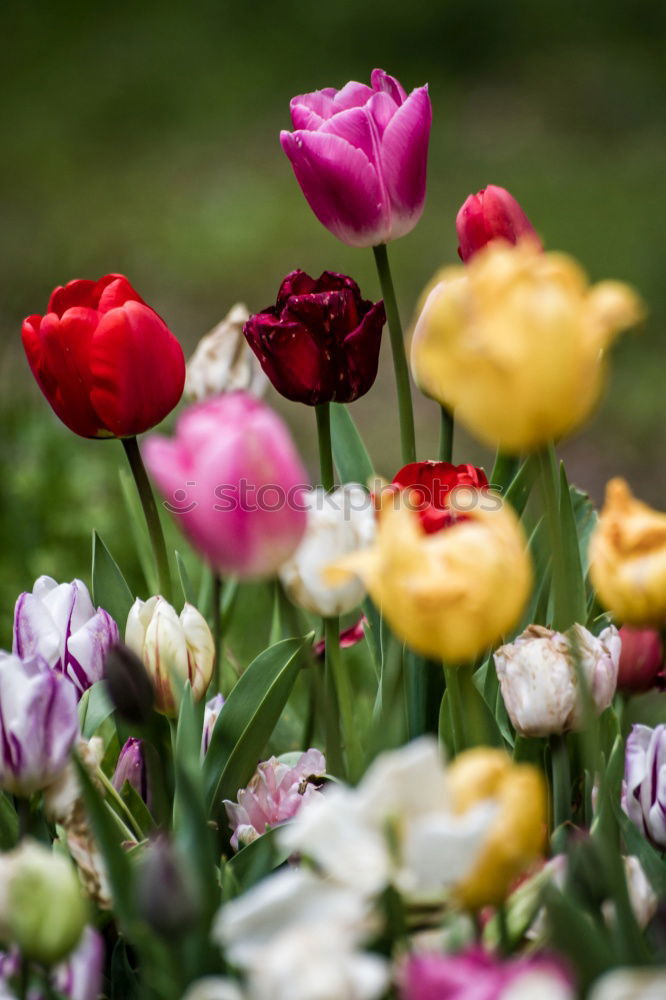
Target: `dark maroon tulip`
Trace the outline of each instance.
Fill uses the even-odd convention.
[[[244,328],[245,337],[275,388],[288,399],[310,405],[330,402],[349,403],[368,392],[376,378],[381,337],[385,314],[383,302],[373,303],[363,299],[356,283],[350,277],[326,271],[316,280],[298,269],[285,277],[278,293],[276,305],[250,317]]]
[[[662,670],[664,659],[662,642],[658,631],[648,628],[636,628],[625,625],[620,628],[620,636],[622,643],[618,674],[618,689],[628,693],[649,691],[657,682],[657,676]]]

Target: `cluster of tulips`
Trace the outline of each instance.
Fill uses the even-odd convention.
[[[592,284],[572,257],[546,250],[519,202],[493,185],[466,200],[456,218],[460,263],[437,271],[416,307],[407,354],[386,245],[412,231],[424,208],[431,107],[427,86],[407,94],[396,78],[374,69],[370,85],[353,82],[295,97],[281,143],[315,217],[341,241],[374,251],[383,301],[367,300],[351,276],[295,270],[282,280],[274,305],[252,314],[240,303],[201,341],[188,364],[170,328],[121,274],[71,282],[53,291],[46,313],[25,319],[22,339],[32,374],[56,414],[76,435],[121,440],[137,487],[137,532],[151,551],[144,592],[133,594],[109,546],[94,534],[91,586],[42,576],[16,602],[12,647],[0,661],[0,1000],[531,1000],[653,1000],[666,994],[666,727],[654,716],[663,679],[666,614],[666,516],[635,499],[624,480],[611,480],[601,514],[568,480],[553,445],[586,421],[603,392],[613,338],[644,318],[641,298],[618,280]],[[375,384],[384,325],[388,325],[398,406],[386,404],[386,422],[396,421],[401,451],[393,469],[375,470],[349,406]],[[261,399],[270,384],[285,398],[314,410],[320,457],[320,480],[313,486],[284,421]],[[244,596],[259,589],[270,599],[269,643],[249,663],[234,656],[234,628]],[[419,456],[413,428],[412,381],[439,407],[439,454]],[[491,471],[452,461],[455,421],[497,454]],[[173,437],[136,438],[166,418],[186,395]],[[165,510],[191,547],[187,559],[164,543]]]

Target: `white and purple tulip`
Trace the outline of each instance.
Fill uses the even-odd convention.
[[[15,607],[13,642],[13,652],[20,657],[27,658],[38,655],[46,661],[51,669],[66,676],[78,691],[78,698],[97,681],[102,679],[104,659],[110,647],[119,641],[118,625],[102,607],[95,610],[87,586],[80,580],[59,584],[49,576],[42,576],[35,582],[32,592],[20,594]]]
[[[653,729],[643,725],[634,725],[627,739],[625,757],[625,766],[622,805],[623,809],[640,831],[658,848],[666,850],[666,724],[662,724]]]

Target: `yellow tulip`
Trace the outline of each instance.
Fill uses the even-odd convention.
[[[343,579],[350,574],[358,574],[395,633],[417,652],[455,664],[466,662],[497,640],[517,624],[531,590],[532,572],[522,528],[511,508],[495,494],[480,491],[477,505],[466,513],[465,518],[433,534],[425,534],[417,512],[407,503],[386,504],[380,515],[375,545],[344,557],[329,567],[327,574],[331,579]]]
[[[495,803],[497,811],[489,827],[487,837],[473,869],[455,889],[455,897],[465,908],[478,909],[486,905],[497,905],[505,899],[512,884],[543,852],[546,837],[548,800],[545,780],[539,769],[527,764],[515,764],[503,750],[479,747],[459,754],[448,768],[447,775],[455,812],[463,813],[481,801],[488,800]]]
[[[666,625],[666,513],[658,512],[634,497],[624,479],[614,478],[607,484],[605,503],[590,542],[590,576],[601,602],[619,621],[635,625]]]
[[[620,282],[606,281],[592,286],[575,260],[560,253],[542,253],[530,241],[512,247],[496,242],[474,255],[465,267],[451,267],[440,272],[440,283],[431,291],[415,327],[410,358],[415,379],[424,392],[455,412],[457,418],[481,441],[510,453],[533,450],[572,431],[587,418],[599,399],[605,380],[606,350],[616,333],[637,323],[643,316],[643,306],[635,291]]]

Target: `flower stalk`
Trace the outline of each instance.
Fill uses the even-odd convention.
[[[163,532],[156,503],[141,455],[136,436],[121,439],[134,480],[145,517],[155,561],[160,592],[167,602],[171,602],[171,582],[167,551]]]

